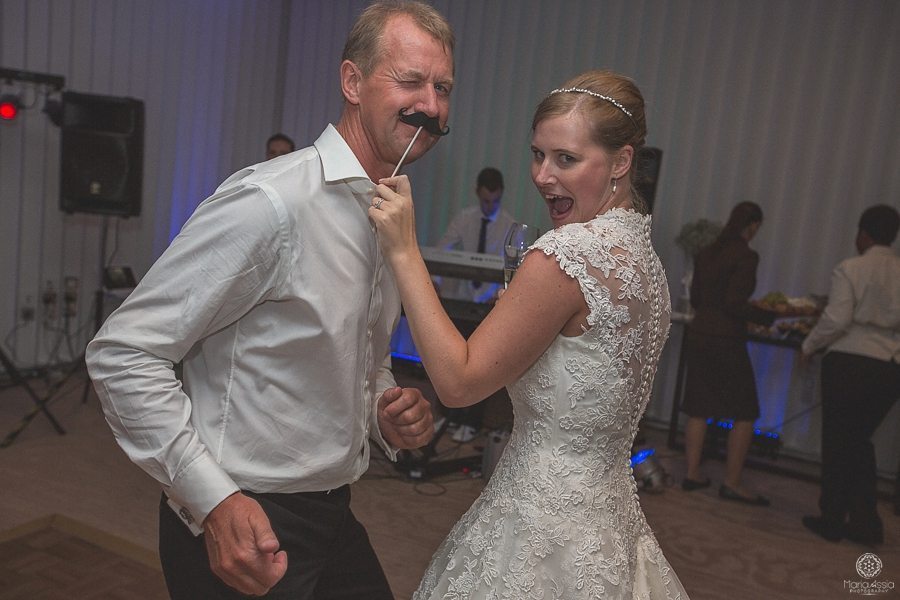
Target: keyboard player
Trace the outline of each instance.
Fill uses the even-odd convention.
[[[486,254],[502,257],[505,235],[514,219],[501,205],[504,188],[502,173],[494,167],[486,167],[477,175],[475,192],[478,199],[478,204],[465,208],[456,215],[437,244],[437,248],[445,250],[459,250],[464,252]],[[444,298],[473,301],[481,303],[494,301],[499,287],[499,283],[482,281],[475,279],[435,278],[440,294]]]
[[[453,219],[437,245],[439,249],[491,255],[502,257],[506,232],[514,221],[513,217],[502,208],[501,204],[504,187],[502,174],[497,168],[487,167],[480,171],[477,177],[475,191],[479,204],[465,208]],[[442,298],[483,303],[494,302],[501,284],[477,279],[443,278],[435,276],[435,283]],[[452,425],[459,425],[452,437],[457,442],[470,442],[480,429],[485,403],[481,402],[465,409],[449,409],[447,417]],[[477,326],[477,322],[456,320],[456,324],[462,335],[467,338]]]

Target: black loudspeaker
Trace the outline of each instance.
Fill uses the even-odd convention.
[[[140,215],[142,188],[144,126],[144,102],[135,99],[64,91],[62,101],[61,144],[60,209],[67,213],[82,212],[126,217]]]
[[[648,208],[648,212],[652,213],[658,178],[661,164],[662,150],[658,148],[644,146],[637,154],[635,158],[636,163],[635,168],[635,177],[634,186],[641,197],[646,203]]]

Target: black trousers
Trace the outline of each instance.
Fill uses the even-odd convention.
[[[279,600],[394,600],[388,583],[363,527],[351,512],[349,485],[327,493],[267,494],[243,493],[258,501],[268,516],[281,548],[287,552],[288,569],[282,580],[264,597]],[[160,506],[159,549],[164,573],[170,596],[174,600],[229,600],[247,597],[226,585],[211,571],[203,535],[195,537],[168,506],[163,495]]]
[[[824,518],[837,525],[847,522],[855,529],[873,534],[882,532],[882,524],[877,512],[875,453],[871,437],[900,395],[900,364],[847,353],[828,352],[822,360],[821,375],[822,399],[822,485],[819,505]]]

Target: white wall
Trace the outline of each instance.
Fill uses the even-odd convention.
[[[139,218],[110,218],[107,263],[132,265],[140,276],[161,252],[199,201],[227,174],[243,164],[262,159],[264,140],[279,125],[281,97],[271,92],[279,79],[279,54],[288,4],[277,2],[247,2],[232,0],[204,0],[153,2],[133,0],[1,0],[0,5],[0,67],[64,75],[67,89],[142,99],[146,109],[143,210]],[[42,99],[35,108],[24,111],[14,123],[0,123],[0,278],[7,291],[0,298],[0,328],[10,352],[23,367],[65,360],[78,355],[93,332],[91,304],[99,279],[102,217],[82,214],[66,215],[59,211],[59,132],[41,112]],[[68,327],[62,319],[45,320],[39,298],[49,281],[59,290],[68,275],[81,279],[79,311]],[[38,320],[25,325],[19,316],[29,296],[38,309]]]
[[[648,103],[649,143],[665,151],[654,208],[654,238],[677,297],[685,264],[674,238],[683,223],[701,217],[723,220],[737,201],[754,200],[763,206],[767,221],[753,244],[761,253],[758,293],[779,289],[791,295],[826,292],[831,266],[850,253],[858,214],[874,202],[900,203],[900,84],[900,4],[893,0],[562,0],[438,0],[433,3],[450,18],[457,34],[456,75],[449,134],[428,156],[405,170],[414,179],[421,240],[434,242],[457,209],[473,201],[472,186],[478,170],[489,163],[501,169],[507,178],[506,207],[523,219],[547,228],[548,221],[528,178],[530,112],[543,95],[572,75],[592,67],[608,67],[633,76]],[[0,0],[0,66],[65,75],[69,89],[142,98],[147,110],[143,212],[139,218],[111,220],[110,248],[117,247],[112,262],[130,264],[142,275],[196,205],[230,172],[262,157],[264,138],[281,129],[306,146],[340,113],[337,70],[346,33],[364,0]],[[67,274],[81,277],[83,299],[96,287],[101,217],[58,212],[58,131],[35,109],[15,123],[0,126],[0,276],[7,292],[0,297],[0,332],[20,365],[32,365],[69,357],[52,351],[58,336],[37,322],[19,327],[18,316],[27,296],[37,299],[46,280],[59,287]],[[758,374],[778,406],[764,405],[763,426],[775,426],[806,407],[795,405],[790,353],[755,347]],[[674,370],[671,359],[661,370],[652,413],[666,416]],[[76,355],[90,335],[90,308],[84,300],[73,328],[85,327],[74,343]],[[786,432],[786,442],[805,451],[817,451],[817,437]],[[882,449],[881,463],[896,469],[900,441]]]

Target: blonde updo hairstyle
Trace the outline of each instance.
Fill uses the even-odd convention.
[[[535,111],[532,124],[532,131],[536,130],[537,125],[548,118],[566,115],[576,110],[582,112],[591,129],[591,139],[609,152],[616,152],[628,144],[633,148],[634,153],[628,175],[635,211],[646,214],[647,210],[645,201],[641,198],[634,185],[638,152],[645,146],[646,127],[644,99],[639,89],[631,79],[608,70],[592,70],[574,77],[563,84],[560,89],[576,88],[590,91],[613,99],[631,114],[630,118],[620,107],[608,100],[580,92],[564,92],[552,93],[542,100]]]

